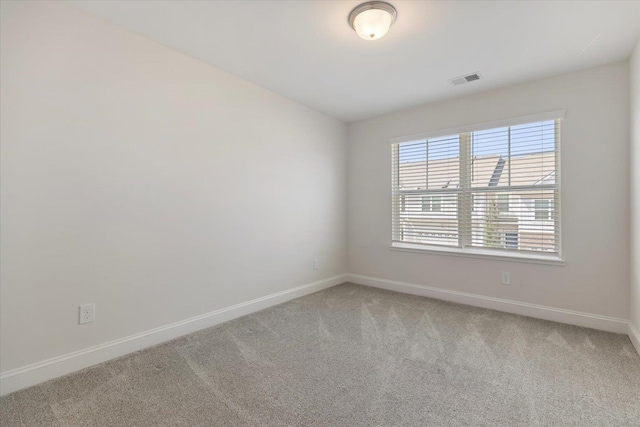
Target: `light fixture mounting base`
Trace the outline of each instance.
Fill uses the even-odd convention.
[[[355,31],[354,22],[356,17],[361,13],[367,10],[374,9],[378,9],[383,10],[389,13],[391,17],[391,24],[393,24],[397,17],[397,12],[395,8],[390,4],[382,1],[371,1],[369,2],[363,3],[354,8],[350,13],[348,19],[350,25]]]

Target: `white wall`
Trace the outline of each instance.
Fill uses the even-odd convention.
[[[2,230],[0,371],[5,371],[331,276],[346,273],[346,129],[343,123],[64,4],[52,2],[1,3],[1,150]],[[78,304],[96,302],[97,322],[78,326]],[[319,258],[320,269],[312,270],[312,258]]]
[[[629,313],[629,63],[624,61],[582,71],[420,107],[350,124],[348,129],[349,253],[349,273],[403,282],[625,319]],[[389,250],[391,234],[390,177],[391,164],[389,138],[549,111],[566,108],[566,117],[562,126],[562,240],[564,267],[403,252]],[[500,285],[500,271],[511,271],[512,286]]]
[[[640,41],[639,41],[631,58],[631,73],[630,77],[631,87],[631,181],[631,286],[630,309],[630,323],[635,330],[636,337],[634,343],[640,353]]]

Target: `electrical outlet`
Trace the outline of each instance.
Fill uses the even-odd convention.
[[[313,259],[313,268],[314,270],[318,270],[319,266],[318,261],[318,259]]]
[[[80,312],[79,323],[82,324],[93,322],[95,321],[95,303],[86,304],[80,305]]]
[[[508,272],[502,272],[502,281],[501,281],[503,285],[510,285],[511,283],[510,277],[510,273]]]

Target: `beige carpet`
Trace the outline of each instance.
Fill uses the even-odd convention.
[[[591,330],[349,284],[345,284],[103,364],[2,398],[0,402],[1,426],[397,426],[640,426],[640,359],[627,336]]]

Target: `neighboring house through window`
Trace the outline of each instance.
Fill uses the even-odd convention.
[[[392,218],[392,246],[431,249],[442,247],[453,247],[463,251],[488,250],[517,251],[560,258],[559,203],[559,140],[560,112],[553,112],[556,116],[534,121],[521,121],[496,127],[478,125],[459,132],[440,136],[412,137],[392,141]]]

